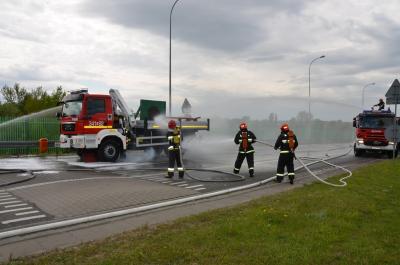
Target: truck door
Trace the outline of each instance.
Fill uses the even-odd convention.
[[[108,113],[110,108],[106,106],[110,104],[110,100],[107,100],[107,98],[99,96],[88,96],[86,102],[86,118],[84,124],[85,134],[96,134],[103,129],[112,128],[112,113]]]

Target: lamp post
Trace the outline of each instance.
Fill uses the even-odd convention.
[[[309,65],[309,96],[308,94],[309,98],[308,102],[309,112],[309,117],[311,120],[311,67],[312,63],[319,59],[325,58],[325,55],[323,55],[321,56],[316,58],[311,61]]]
[[[171,79],[171,57],[172,57],[171,53],[172,49],[171,45],[172,33],[172,14],[175,6],[179,0],[176,0],[172,6],[172,7],[170,11],[170,16],[169,39],[169,116],[171,116]]]
[[[363,88],[362,91],[362,100],[361,111],[365,110],[364,109],[364,100],[365,88],[369,87],[367,86],[375,85],[374,81],[373,83],[366,84]]]

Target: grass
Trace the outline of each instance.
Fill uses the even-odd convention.
[[[170,264],[319,264],[400,264],[400,167],[398,161],[385,161],[356,170],[347,188],[335,188],[317,183],[272,196],[262,198],[235,207],[212,211],[194,216],[180,219],[172,223],[161,225],[154,228],[146,227],[109,238],[103,241],[85,244],[77,247],[53,252],[40,256],[14,260],[9,264]],[[329,179],[333,182],[337,177]]]

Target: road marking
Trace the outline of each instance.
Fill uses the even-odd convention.
[[[7,195],[0,195],[0,199],[5,198],[11,197],[14,195],[9,195],[11,194]]]
[[[160,179],[160,176],[155,176],[157,177],[143,178],[143,179],[147,180],[151,180]]]
[[[182,184],[186,183],[186,181],[181,181],[183,182],[176,182],[169,184],[171,185],[175,185]]]
[[[8,198],[4,199],[0,199],[0,202],[5,201],[14,200],[17,198]]]
[[[0,205],[4,205],[16,203],[20,203],[22,201],[16,200],[13,201],[3,202],[0,203]]]
[[[32,207],[23,207],[25,208],[21,208],[6,210],[0,211],[0,215],[2,213],[17,212],[15,211],[29,210],[34,208]]]
[[[198,191],[206,189],[207,188],[196,188],[198,189],[193,189],[197,191]]]
[[[154,181],[160,182],[165,181],[165,178],[160,178],[162,179],[154,179]]]
[[[29,205],[26,203],[22,203],[20,204],[8,205],[4,207],[6,208],[11,208],[16,207]]]
[[[162,182],[161,183],[165,184],[173,182],[171,181],[164,181]]]
[[[42,218],[46,217],[46,215],[38,215],[34,216],[26,217],[16,219],[6,220],[8,221],[3,221],[2,224],[8,224],[18,222],[29,220],[35,219]]]
[[[39,211],[38,210],[35,210],[26,212],[15,213],[16,216],[26,215],[34,213],[39,213]]]
[[[189,186],[185,188],[191,189],[192,188],[196,188],[204,186],[205,185],[201,184],[199,185]]]
[[[180,184],[182,185],[178,185],[178,187],[184,187],[190,185],[188,184]]]

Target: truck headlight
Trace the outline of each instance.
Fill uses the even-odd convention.
[[[363,139],[357,139],[357,143],[359,144],[363,144],[364,143]]]
[[[394,142],[390,142],[387,144],[391,145],[394,145]]]

